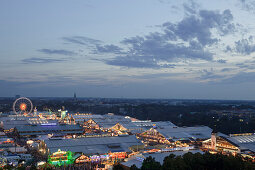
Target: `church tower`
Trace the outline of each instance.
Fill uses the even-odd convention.
[[[211,149],[216,150],[217,149],[216,147],[217,139],[216,141],[217,135],[217,131],[215,130],[213,130],[211,134]]]
[[[77,101],[77,97],[75,92],[74,95],[73,100],[76,101]]]

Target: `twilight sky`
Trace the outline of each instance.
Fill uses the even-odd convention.
[[[67,0],[22,0],[0,1],[0,59],[0,96],[13,96],[17,94],[24,96],[46,96],[53,97],[72,96],[75,91],[78,97],[113,97],[146,98],[233,99],[255,99],[255,0],[177,0],[77,0],[73,1]]]

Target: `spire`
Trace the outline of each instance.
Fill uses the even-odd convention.
[[[75,92],[74,95],[73,100],[76,101],[77,101],[77,97]]]

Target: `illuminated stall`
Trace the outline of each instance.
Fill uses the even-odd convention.
[[[117,133],[118,134],[127,134],[127,130],[124,126],[119,123],[117,123],[117,124],[110,128],[110,130],[111,130]]]
[[[15,145],[14,142],[14,140],[10,138],[3,138],[1,142],[0,140],[0,147],[4,147],[2,148],[7,147],[11,147]]]
[[[90,158],[91,162],[97,162],[97,163],[101,161],[100,156],[98,155],[94,155],[90,156]]]
[[[91,119],[92,120],[88,120],[89,126],[91,128],[99,130],[100,128],[98,124],[93,120]]]
[[[145,143],[150,145],[161,144],[165,144],[169,145],[170,144],[169,140],[168,140],[161,134],[155,129],[153,128],[150,129],[144,132],[137,135],[137,137],[141,139]]]
[[[83,123],[83,127],[85,132],[85,134],[96,133],[100,133],[101,131],[98,125],[94,120],[90,119],[89,120]]]
[[[49,156],[48,161],[51,164],[56,166],[69,165],[74,163],[73,153],[69,151],[62,151],[59,149],[58,151]]]
[[[88,121],[84,122],[84,126],[86,127],[90,127],[90,128],[94,127],[98,129],[99,129],[99,128],[97,124],[93,119],[89,119]]]
[[[114,153],[110,152],[109,153],[109,157],[111,157],[111,159],[123,159],[127,158],[127,153],[125,152],[112,152]]]
[[[91,160],[88,156],[84,155],[82,155],[78,157],[75,161],[75,163],[79,164],[80,163],[90,162]]]
[[[174,142],[175,147],[190,147],[188,146],[195,144],[191,142],[194,142],[190,139],[184,139],[182,138]]]
[[[60,122],[65,124],[74,125],[76,124],[75,120],[72,115],[68,115],[70,114],[66,115],[63,119],[62,117]]]

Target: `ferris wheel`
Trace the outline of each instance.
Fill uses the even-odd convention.
[[[25,97],[21,97],[21,98],[16,99],[14,103],[13,104],[13,111],[15,114],[24,115],[25,115],[25,116],[30,114],[31,113],[33,108],[33,104],[32,104],[31,100]]]

